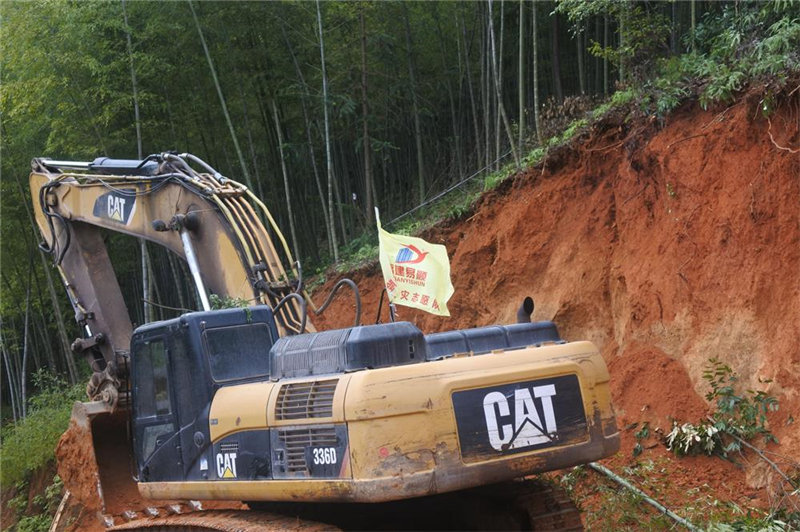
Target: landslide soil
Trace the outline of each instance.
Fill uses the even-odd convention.
[[[567,340],[588,339],[599,345],[610,369],[613,400],[623,437],[622,452],[607,462],[612,468],[631,464],[635,429],[645,422],[668,433],[673,420],[697,422],[711,410],[703,395],[710,389],[701,376],[711,357],[731,366],[740,378],[741,389],[762,389],[780,400],[780,410],[769,416],[769,426],[781,443],[768,448],[790,457],[800,456],[800,432],[793,420],[800,419],[800,106],[800,90],[778,99],[781,103],[767,120],[759,109],[759,91],[753,91],[731,106],[704,111],[695,103],[685,104],[662,123],[652,117],[610,116],[596,124],[569,146],[552,151],[539,166],[520,172],[480,198],[470,213],[426,230],[419,236],[448,247],[455,293],[449,303],[450,319],[399,306],[399,319],[411,321],[426,333],[515,321],[516,311],[525,295],[535,297],[534,320],[553,320]],[[675,506],[684,506],[702,486],[716,498],[746,507],[768,505],[776,481],[768,468],[756,460],[736,464],[716,458],[697,457],[676,459],[652,438],[641,458],[668,462],[669,489],[660,495]],[[347,274],[359,285],[364,303],[363,323],[374,321],[383,281],[376,262]],[[341,295],[316,323],[320,330],[352,325],[353,301]],[[333,275],[315,294],[317,301],[325,297],[340,276]]]

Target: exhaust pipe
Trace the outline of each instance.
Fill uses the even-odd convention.
[[[517,323],[531,323],[531,315],[534,309],[534,302],[532,298],[528,296],[523,301],[517,312]]]

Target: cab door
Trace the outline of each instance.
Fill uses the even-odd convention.
[[[180,439],[177,432],[178,426],[174,405],[170,369],[169,352],[163,336],[151,336],[134,339],[132,360],[133,424],[134,451],[138,468],[139,482],[176,480],[182,478],[183,474]]]

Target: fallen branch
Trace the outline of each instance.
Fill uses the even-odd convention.
[[[778,467],[776,463],[767,457],[764,452],[749,443],[736,435],[729,432],[725,433],[730,436],[738,442],[755,452],[764,461],[795,490],[800,489],[800,485],[799,485],[789,477]],[[712,424],[716,422],[712,417],[706,417]]]
[[[596,471],[605,475],[642,498],[646,502],[657,509],[665,515],[682,525],[693,532],[701,530],[690,522],[674,513],[654,499],[650,497],[641,490],[623,478],[617,475],[607,468],[595,462],[590,462],[588,466]]]
[[[65,490],[64,494],[58,508],[50,527],[48,532],[54,532],[58,529],[60,521],[62,517],[68,501],[72,493],[68,490]]]

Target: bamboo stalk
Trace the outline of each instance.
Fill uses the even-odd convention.
[[[667,516],[691,531],[701,531],[690,522],[674,513],[654,499],[650,497],[640,489],[636,487],[623,478],[617,475],[607,468],[595,462],[590,462],[588,466],[596,471],[605,475],[642,498],[646,502]]]

